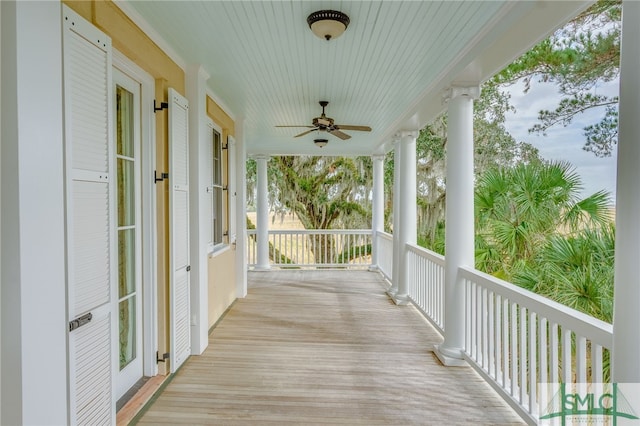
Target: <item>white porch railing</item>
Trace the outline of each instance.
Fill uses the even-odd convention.
[[[539,417],[541,404],[545,407],[549,402],[551,388],[543,384],[556,383],[603,383],[609,380],[609,352],[612,346],[612,325],[604,322],[484,273],[473,269],[460,268],[466,283],[466,346],[465,350],[467,359],[503,396],[514,408],[533,422]]]
[[[377,238],[377,245],[379,252],[377,255],[378,265],[378,269],[387,280],[391,281],[393,274],[393,237],[391,234],[384,232],[379,232],[376,234]]]
[[[371,266],[371,250],[372,234],[371,230],[269,230],[269,243],[270,265],[281,267],[334,267],[356,269],[362,269]],[[248,240],[248,262],[250,267],[257,265],[256,230],[247,230]]]
[[[541,413],[541,408],[550,402],[551,383],[603,383],[609,381],[609,352],[612,346],[612,325],[606,323],[492,276],[470,268],[460,268],[465,281],[465,358],[529,423],[535,423]],[[444,327],[444,257],[417,246],[407,244],[409,276],[409,297],[432,324],[443,333]]]
[[[436,253],[415,245],[408,244],[406,248],[408,252],[409,296],[415,306],[419,308],[428,320],[442,333],[444,325],[444,257]]]

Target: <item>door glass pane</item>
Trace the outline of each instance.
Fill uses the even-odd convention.
[[[117,161],[117,186],[118,208],[118,226],[128,226],[135,225],[135,199],[134,162],[126,159],[119,158]]]
[[[136,358],[136,337],[135,300],[135,296],[133,296],[124,300],[119,303],[119,346],[120,348],[119,359],[120,371],[130,362]]]
[[[213,151],[213,173],[214,185],[222,185],[222,150],[221,137],[219,133],[214,130]]]
[[[118,230],[118,248],[119,270],[118,278],[119,298],[122,298],[134,292],[136,287],[135,278],[135,229]]]
[[[116,90],[116,99],[117,141],[117,154],[129,157],[134,157],[134,114],[133,116],[134,96],[132,93],[117,85]]]

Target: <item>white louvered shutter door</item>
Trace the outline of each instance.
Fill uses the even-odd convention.
[[[171,371],[175,372],[190,354],[190,306],[189,273],[190,268],[189,257],[189,205],[188,132],[188,101],[173,89],[169,89],[169,133],[170,159],[169,182],[171,186],[170,197],[171,220],[170,239],[170,267],[171,271],[170,284],[170,295],[171,341],[170,348]]]
[[[213,126],[213,122],[209,121],[207,127],[207,141],[205,153],[206,153],[205,181],[206,187],[206,203],[205,201],[206,216],[207,220],[202,232],[207,238],[208,249],[212,250],[214,245],[213,236],[213,217],[214,213],[213,202],[214,198],[213,175],[213,134],[214,130]]]
[[[114,272],[115,266],[110,260],[114,258],[115,238],[114,215],[113,154],[111,150],[111,40],[104,34],[67,7],[63,6],[63,44],[66,195],[68,305],[69,318],[70,418],[72,424],[115,424],[115,403],[112,390],[115,358],[114,336],[115,328],[112,302]]]

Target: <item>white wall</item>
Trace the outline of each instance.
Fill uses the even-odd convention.
[[[68,420],[67,381],[67,325],[65,279],[62,102],[61,7],[57,2],[3,2],[1,6],[2,55],[1,72],[2,99],[1,134],[1,201],[2,205],[1,232],[1,353],[2,391],[1,424],[66,424]]]

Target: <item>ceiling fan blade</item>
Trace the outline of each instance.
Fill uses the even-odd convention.
[[[347,130],[364,131],[372,131],[371,127],[367,126],[349,125],[335,125],[336,128],[343,130]]]
[[[316,128],[315,127],[310,130],[306,131],[295,136],[293,137],[300,137],[308,134],[316,130]]]
[[[301,128],[299,127],[310,128],[315,128],[314,126],[304,125],[277,125],[274,127],[279,128],[289,128],[296,127]]]
[[[329,130],[328,132],[333,135],[343,140],[346,140],[351,138],[351,136],[340,131],[341,130],[335,129],[333,130]]]
[[[318,124],[320,124],[325,126],[329,126],[331,125],[331,121],[321,117],[317,119]]]

